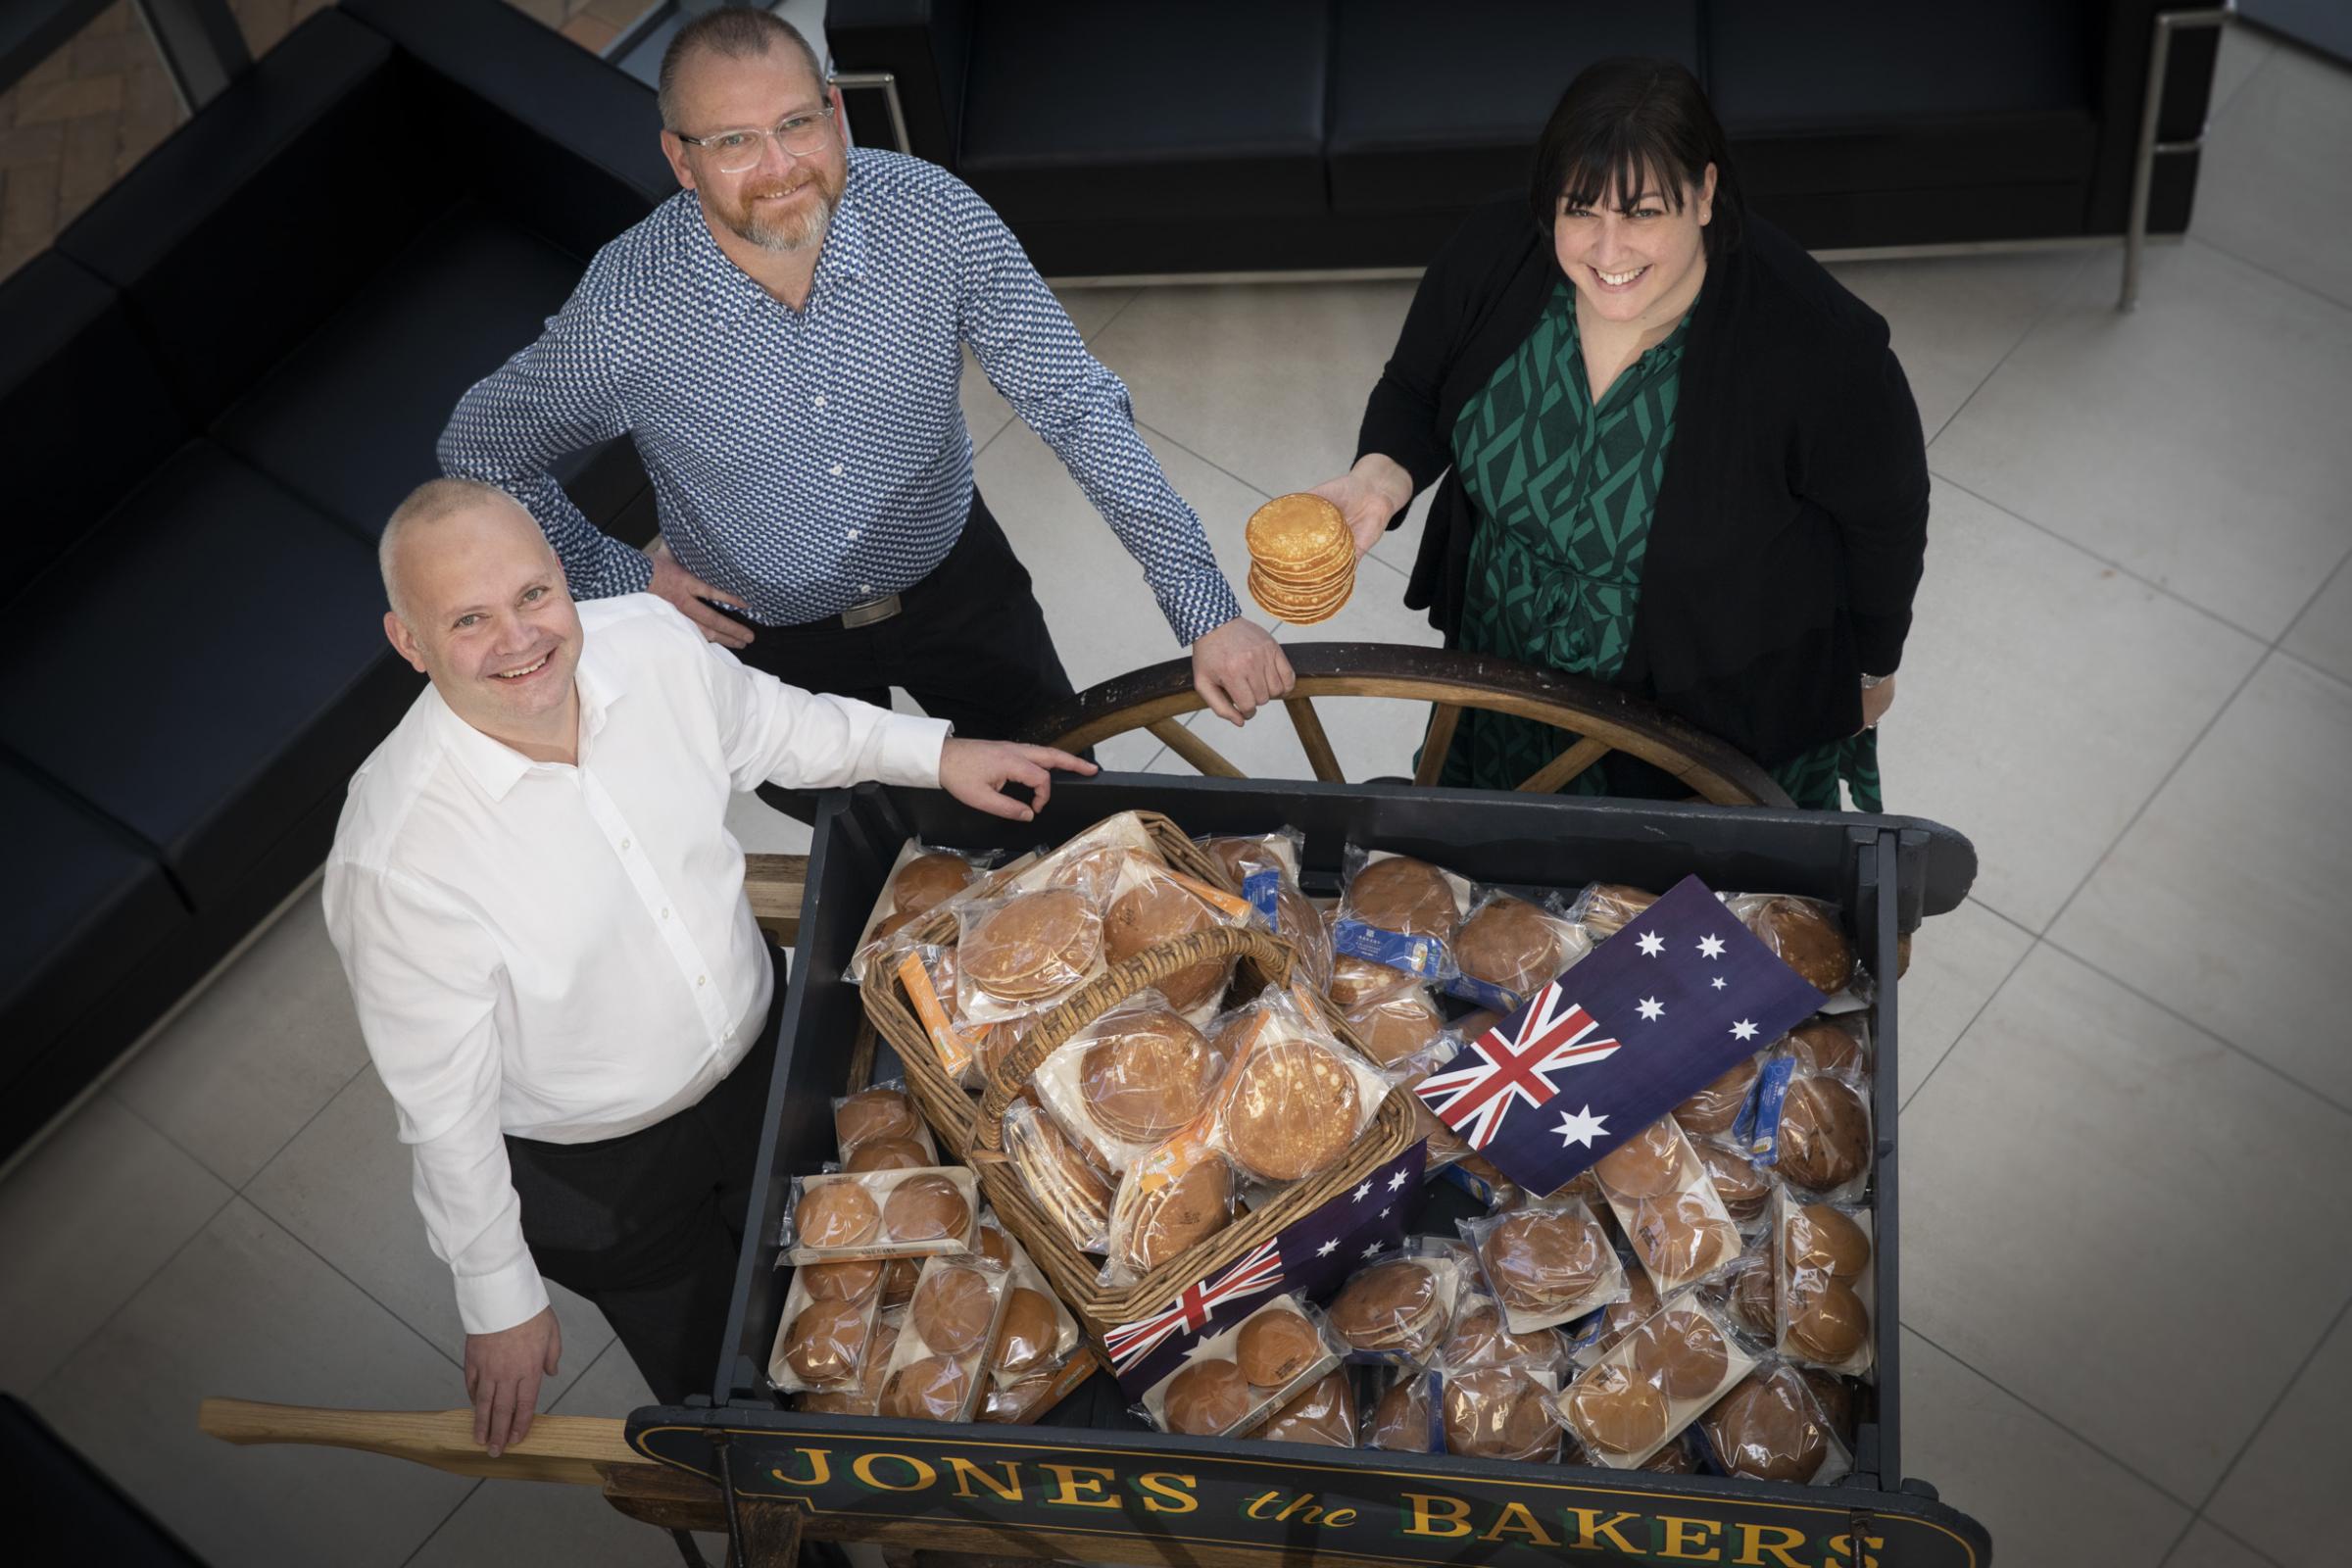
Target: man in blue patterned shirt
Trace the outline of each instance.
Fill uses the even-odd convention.
[[[966,735],[1003,737],[1071,689],[1023,568],[977,492],[958,392],[965,344],[1014,411],[1044,437],[1139,564],[1179,641],[1192,647],[1195,684],[1213,710],[1239,724],[1293,684],[1289,663],[1269,633],[1243,618],[1200,524],[1138,436],[1124,383],[1094,359],[1002,220],[959,179],[915,158],[845,146],[841,103],[801,35],[764,12],[728,8],[696,20],[674,38],[661,70],[662,141],[683,189],[603,249],[544,335],[464,395],[438,446],[446,471],[505,487],[541,522],[580,599],[650,590],[676,605],[713,640],[789,684],[886,704],[894,684]],[[558,457],[627,432],[655,488],[662,538],[649,556],[600,532],[568,500],[550,470]]]

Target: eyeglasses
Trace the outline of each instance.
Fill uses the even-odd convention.
[[[723,173],[739,173],[755,168],[764,155],[766,139],[773,138],[785,153],[800,159],[822,151],[832,138],[831,106],[789,118],[770,128],[747,127],[724,130],[700,137],[677,134],[680,141],[711,152],[716,170]]]

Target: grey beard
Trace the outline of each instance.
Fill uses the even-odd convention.
[[[771,253],[792,253],[820,247],[828,231],[833,209],[820,196],[811,211],[799,219],[772,225],[754,219],[737,231],[745,239]]]

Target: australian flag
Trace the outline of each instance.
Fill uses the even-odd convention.
[[[1826,999],[1744,927],[1696,877],[1687,877],[1614,936],[1548,984],[1414,1090],[1431,1111],[1510,1178],[1534,1194],[1549,1194],[1707,1084],[1818,1009]]]
[[[1175,1370],[1200,1341],[1232,1326],[1276,1295],[1291,1294],[1321,1302],[1370,1256],[1399,1245],[1421,1200],[1426,1144],[1418,1143],[1330,1199],[1226,1268],[1186,1286],[1162,1309],[1111,1330],[1102,1340],[1122,1389],[1135,1398]]]

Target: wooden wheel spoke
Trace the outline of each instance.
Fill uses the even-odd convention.
[[[1202,775],[1242,779],[1248,776],[1212,747],[1184,725],[1172,718],[1162,718],[1148,724],[1148,729]]]
[[[1438,783],[1463,709],[1459,703],[1441,702],[1434,707],[1414,779],[1416,786],[1428,787]]]
[[[1311,699],[1304,696],[1284,698],[1285,707],[1316,779],[1331,783],[1346,783],[1345,777]]]
[[[1518,784],[1515,790],[1527,793],[1552,793],[1581,773],[1612,749],[1608,744],[1593,738],[1582,738]]]

